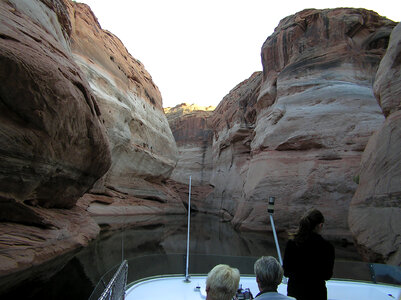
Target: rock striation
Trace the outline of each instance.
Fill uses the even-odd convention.
[[[177,162],[177,147],[162,108],[162,99],[159,91],[152,78],[141,63],[130,54],[119,39],[111,33],[102,29],[93,13],[87,5],[68,1],[68,9],[71,21],[71,48],[75,60],[87,77],[102,114],[102,121],[107,130],[112,156],[112,163],[108,172],[96,185],[92,192],[99,193],[104,193],[109,189],[139,198],[146,199],[158,199],[166,203],[170,198],[163,190],[163,186],[154,183],[164,181],[169,177]]]
[[[77,200],[107,171],[111,163],[109,143],[101,118],[101,113],[96,99],[84,74],[73,60],[70,47],[71,22],[69,20],[66,7],[62,1],[37,1],[12,0],[0,2],[0,151],[0,234],[2,238],[0,242],[0,276],[35,266],[58,255],[85,245],[98,234],[99,228],[84,210],[76,205]]]
[[[165,113],[178,148],[179,154],[179,159],[175,168],[171,175],[170,179],[180,183],[188,184],[190,175],[194,185],[207,185],[210,181],[212,166],[212,152],[211,150],[213,133],[208,123],[209,118],[213,113],[214,107],[204,107],[183,103],[172,108],[165,108]]]
[[[349,224],[357,245],[366,260],[386,262],[400,266],[401,262],[401,138],[401,71],[400,67],[401,61],[401,26],[399,23],[391,33],[390,42],[386,53],[380,64],[374,83],[374,90],[376,98],[382,109],[386,119],[371,138],[363,154],[359,172],[359,184],[350,206],[349,219]]]
[[[75,204],[76,200],[92,186],[94,182],[106,172],[110,165],[110,151],[106,134],[100,118],[100,110],[85,76],[74,62],[69,51],[68,42],[69,23],[63,24],[53,21],[58,20],[58,15],[42,2],[18,1],[1,2],[0,52],[1,60],[1,82],[0,92],[1,102],[1,127],[0,138],[1,158],[0,190],[3,197],[15,199],[26,204],[38,205],[45,207],[70,208]],[[64,9],[60,14],[67,13]]]
[[[243,188],[245,184],[251,151],[250,145],[253,137],[257,113],[256,104],[262,80],[262,72],[256,72],[232,89],[228,95],[223,98],[210,119],[210,125],[213,129],[213,144],[212,148],[213,156],[213,171],[211,177],[210,183],[214,188],[213,193],[208,195],[204,203],[205,209],[212,209],[224,216],[225,219],[231,220],[236,213],[240,202],[243,196]]]
[[[283,19],[273,33],[265,42],[262,48],[263,79],[256,105],[258,112],[251,146],[251,155],[240,205],[233,222],[244,228],[261,229],[269,226],[266,211],[268,196],[276,196],[276,216],[278,229],[294,227],[304,212],[310,207],[318,207],[326,217],[325,233],[334,237],[350,239],[347,221],[349,204],[357,186],[353,179],[357,174],[362,153],[370,137],[384,120],[373,94],[372,84],[378,65],[386,50],[390,33],[395,23],[371,11],[362,9],[340,8],[327,10],[308,9]]]
[[[36,267],[48,260],[87,244],[99,234],[99,227],[89,214],[152,214],[185,213],[185,208],[179,195],[165,184],[177,162],[177,147],[162,108],[162,100],[159,90],[142,64],[130,55],[120,40],[108,31],[103,30],[88,6],[67,0],[11,0],[0,2],[0,120],[0,235],[0,274],[3,282],[14,284],[19,280],[23,280],[23,271],[30,267]],[[20,270],[19,275],[5,278],[6,274],[17,274]]]
[[[143,65],[131,55],[117,37],[103,29],[88,6],[67,0],[9,0],[0,2],[0,196],[0,276],[34,267],[51,258],[85,245],[99,233],[99,227],[88,215],[180,214],[185,212],[188,176],[193,175],[194,210],[220,214],[243,230],[265,230],[269,228],[266,210],[268,196],[276,196],[276,226],[280,232],[293,228],[304,211],[310,207],[318,207],[326,215],[326,233],[333,237],[351,239],[347,220],[356,242],[366,258],[400,264],[399,150],[400,92],[399,25],[393,32],[389,49],[375,74],[387,47],[390,33],[396,24],[368,10],[345,8],[326,10],[305,10],[283,20],[262,47],[263,72],[257,72],[232,90],[214,111],[184,104],[167,111],[168,121],[163,111],[160,92]],[[8,277],[10,283],[22,278]],[[374,94],[371,86],[376,74]]]
[[[383,123],[384,117],[373,93],[372,84],[379,64],[386,50],[390,34],[396,24],[372,11],[348,8],[322,10],[308,9],[283,19],[273,33],[265,42],[262,48],[263,73],[256,73],[233,89],[220,103],[208,120],[208,127],[213,130],[212,145],[212,168],[209,184],[215,188],[197,204],[198,210],[221,214],[242,230],[265,230],[270,228],[266,210],[268,196],[276,196],[276,223],[278,231],[283,233],[296,227],[299,219],[308,208],[317,207],[323,212],[326,218],[325,234],[332,238],[353,241],[348,225],[348,213],[351,200],[358,186],[357,182],[361,157],[370,137]]]

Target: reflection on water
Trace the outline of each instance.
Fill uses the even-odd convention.
[[[5,299],[9,298],[22,297],[26,299],[88,299],[92,290],[103,274],[122,261],[122,257],[128,259],[151,254],[173,254],[186,252],[187,217],[180,215],[172,216],[104,217],[96,219],[103,229],[101,235],[87,247],[78,252],[66,263],[58,267],[60,271],[50,278],[42,277],[23,282],[24,290],[19,287],[6,295]],[[220,222],[218,217],[209,215],[198,214],[191,216],[190,254],[204,254],[258,257],[262,255],[277,255],[272,235],[268,232],[264,233],[242,232],[235,231],[229,223]],[[337,247],[337,259],[360,260],[353,247],[343,248]],[[280,241],[280,246],[284,251],[285,241]]]

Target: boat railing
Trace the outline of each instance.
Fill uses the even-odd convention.
[[[181,275],[185,280],[186,270],[186,254],[154,254],[136,257],[128,259],[128,264],[130,267],[126,276],[127,286],[147,278],[158,276],[166,276]],[[380,283],[401,286],[401,267],[397,266],[362,262],[335,260],[333,279],[365,282],[372,283]],[[202,274],[207,274],[216,264],[227,264],[240,270],[241,275],[253,275],[253,266],[258,257],[242,256],[232,256],[204,254],[191,254],[191,263],[189,267],[189,275]],[[100,279],[89,300],[100,299],[101,294],[107,283],[115,277],[116,269],[118,274],[121,265],[117,265],[111,269]],[[110,298],[101,298],[105,300]]]
[[[93,291],[89,299],[92,300],[98,299],[99,300],[124,300],[125,296],[125,291],[127,283],[128,269],[128,263],[125,259],[118,267],[117,271],[113,268],[103,276]],[[106,285],[107,281],[109,283]]]

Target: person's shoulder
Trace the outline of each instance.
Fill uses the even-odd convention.
[[[289,239],[287,242],[286,246],[288,247],[292,247],[296,246],[296,243],[294,239]]]
[[[334,247],[331,242],[330,242],[326,239],[320,235],[319,235],[322,241],[327,247],[334,248]]]
[[[327,252],[334,252],[334,247],[332,243],[327,240],[322,236],[318,234],[317,235],[317,241],[321,246],[324,250],[325,248]]]
[[[284,295],[277,292],[267,292],[269,293],[264,293],[255,298],[254,300],[295,300],[295,298],[287,296]]]
[[[313,240],[327,245],[331,245],[332,244],[321,235],[317,233],[313,233],[311,236]]]

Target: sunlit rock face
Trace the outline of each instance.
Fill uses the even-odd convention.
[[[0,234],[2,238],[0,242],[0,276],[37,265],[58,255],[85,245],[99,233],[99,227],[82,208],[75,206],[77,200],[109,169],[111,162],[110,149],[97,102],[84,74],[73,60],[70,49],[71,24],[64,1],[53,1],[12,0],[0,2],[0,167]]]
[[[366,259],[372,261],[379,261],[397,265],[401,265],[401,138],[401,51],[401,26],[397,25],[392,32],[388,49],[379,66],[374,84],[374,92],[386,118],[383,124],[371,138],[363,154],[359,175],[359,185],[350,205],[349,224],[359,249]]]
[[[160,93],[149,74],[141,63],[130,55],[120,40],[110,32],[102,29],[88,6],[71,1],[69,11],[72,26],[71,45],[75,60],[84,72],[96,97],[110,143],[112,158],[112,164],[108,174],[95,186],[98,192],[104,190],[104,186],[132,195],[144,195],[153,193],[152,189],[145,192],[146,182],[138,182],[148,180],[157,181],[164,180],[169,177],[177,161],[177,148],[162,107],[162,101]]]
[[[325,233],[333,237],[350,238],[347,220],[349,204],[357,186],[353,179],[357,174],[362,153],[370,136],[381,124],[384,118],[373,94],[372,83],[379,63],[386,50],[389,35],[395,23],[367,10],[342,8],[329,10],[305,10],[282,20],[271,36],[265,42],[262,48],[263,79],[256,105],[257,116],[250,146],[249,165],[243,172],[244,181],[241,198],[233,222],[243,229],[263,229],[270,228],[266,212],[268,196],[276,196],[276,221],[278,231],[295,227],[306,210],[312,207],[320,208],[326,218]]]
[[[188,184],[191,175],[191,183],[198,186],[209,184],[212,167],[212,131],[207,121],[213,113],[214,107],[202,107],[192,104],[183,103],[172,108],[166,108],[165,111],[167,118],[179,151],[179,159],[175,168],[171,175],[171,179],[180,183]]]

